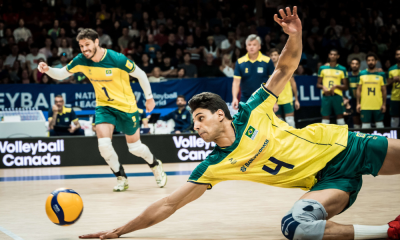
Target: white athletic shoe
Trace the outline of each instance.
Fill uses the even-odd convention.
[[[129,187],[128,183],[128,179],[122,176],[118,176],[117,179],[117,184],[114,188],[113,191],[116,192],[121,192],[127,190]]]
[[[163,170],[162,163],[161,161],[157,159],[158,165],[152,168],[153,173],[155,177],[157,185],[161,188],[162,188],[166,185],[167,181],[167,176],[165,172]]]

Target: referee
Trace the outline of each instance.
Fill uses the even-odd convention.
[[[273,72],[275,68],[273,63],[270,58],[260,53],[261,45],[261,41],[259,37],[254,34],[250,34],[246,40],[246,49],[248,53],[244,56],[238,59],[235,66],[233,82],[232,89],[232,94],[233,98],[232,103],[233,109],[237,110],[239,101],[238,98],[239,89],[241,88],[241,95],[240,102],[246,102],[255,91],[260,87],[263,82],[267,82],[269,77]]]

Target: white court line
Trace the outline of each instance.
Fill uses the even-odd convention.
[[[0,226],[0,231],[4,233],[15,240],[22,240],[24,239],[16,235],[10,231]]]

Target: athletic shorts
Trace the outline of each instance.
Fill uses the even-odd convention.
[[[113,124],[118,132],[122,132],[127,135],[134,135],[140,127],[140,115],[138,111],[133,113],[129,113],[123,112],[114,108],[106,106],[98,106],[95,111],[96,116],[95,117],[95,125],[102,123],[108,123]]]
[[[384,113],[383,113],[379,110],[361,110],[361,122],[364,123],[370,123],[374,122],[371,120],[374,120],[375,122],[379,122],[384,120]]]
[[[349,102],[352,110],[352,115],[351,113],[352,118],[354,116],[360,116],[360,113],[357,112],[357,99],[355,98],[351,98]]]
[[[400,101],[392,101],[394,100],[390,101],[390,111],[391,117],[399,117],[400,115]]]
[[[344,113],[345,112],[345,108],[343,103],[343,99],[342,96],[338,95],[333,95],[335,96],[322,96],[321,107],[321,115],[325,117],[327,116],[331,116],[332,113],[336,116]]]
[[[283,117],[287,114],[293,113],[294,111],[293,102],[290,102],[290,103],[278,105],[279,107],[278,111],[274,114],[276,115],[279,115]]]
[[[327,189],[339,189],[350,193],[349,203],[342,212],[348,209],[355,201],[362,185],[362,175],[370,175],[377,176],[382,166],[387,153],[388,143],[387,138],[368,134],[349,132],[348,135],[348,141],[346,149],[344,150],[331,160],[317,175],[318,182],[314,185],[310,191],[315,191]]]

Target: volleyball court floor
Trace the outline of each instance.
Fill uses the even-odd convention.
[[[171,193],[186,181],[190,173],[199,163],[164,163],[164,169],[168,175],[168,182],[165,188],[158,188],[150,170],[147,165],[124,165],[129,177],[129,189],[125,192],[113,192],[112,188],[117,183],[108,166],[69,167],[49,168],[14,169],[0,170],[0,240],[61,240],[78,239],[78,235],[116,228],[134,218],[146,208],[150,203]],[[202,197],[179,210],[168,219],[150,228],[124,235],[122,239],[285,239],[280,231],[281,219],[299,197],[306,192],[299,189],[283,189],[246,181],[229,181],[217,184],[212,190],[208,190]],[[387,176],[379,177],[365,176],[363,188],[355,204],[346,212],[331,219],[340,223],[351,224],[381,225],[390,221],[400,214],[400,176]],[[47,217],[45,210],[45,200],[53,190],[61,187],[74,189],[81,195],[84,205],[84,211],[79,221],[71,226],[63,227],[53,224]]]

